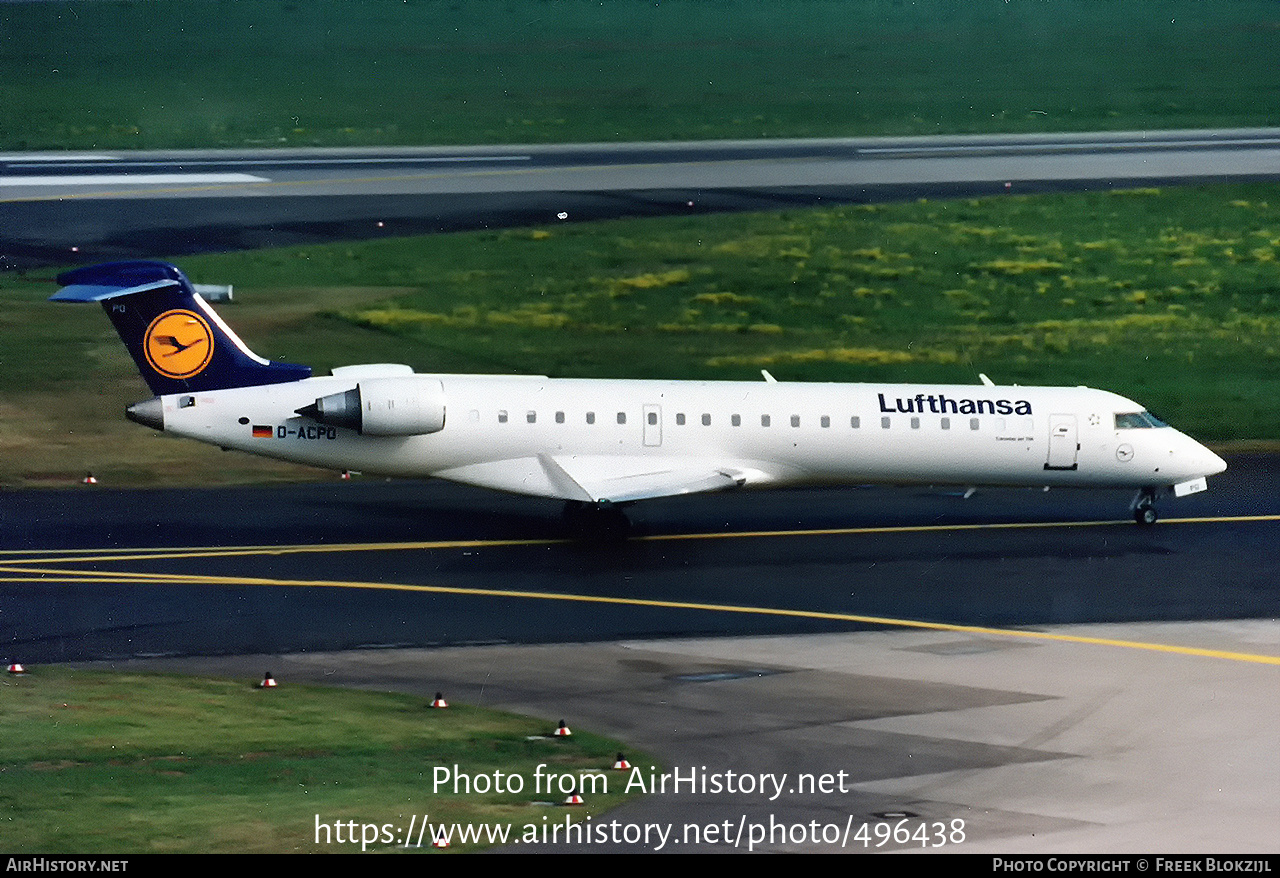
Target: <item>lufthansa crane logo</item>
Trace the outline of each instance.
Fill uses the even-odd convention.
[[[207,367],[212,357],[214,345],[213,333],[206,319],[193,311],[182,309],[174,309],[162,313],[151,322],[143,340],[143,348],[148,362],[155,371],[169,378],[186,379],[196,376]]]

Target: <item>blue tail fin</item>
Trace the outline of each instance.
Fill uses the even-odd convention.
[[[163,262],[132,261],[96,265],[65,272],[56,278],[63,287],[50,300],[62,302],[100,302],[136,363],[146,383],[155,395],[291,382],[310,377],[311,367],[268,361],[252,353],[203,299],[196,295],[188,279],[177,267]]]

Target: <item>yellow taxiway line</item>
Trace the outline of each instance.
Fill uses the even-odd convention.
[[[255,577],[168,574],[110,571],[79,571],[2,565],[0,572],[19,575],[0,575],[0,582],[63,584],[229,585],[238,586],[308,588],[332,588],[567,602],[651,608],[688,610],[847,622],[881,626],[1116,647],[1280,666],[1280,656],[1244,653],[1176,645],[1019,629],[1007,629],[845,613],[771,607],[537,591],[378,582],[274,579]]]
[[[407,551],[548,546],[574,543],[568,539],[544,538],[540,539],[486,539],[285,545],[274,546],[182,547],[147,549],[0,550],[0,569],[7,569],[12,560],[27,563],[108,562],[251,556],[274,556],[371,551]],[[1114,526],[1137,527],[1128,519],[1112,520],[884,526],[660,534],[633,537],[625,541],[638,543],[710,540],[961,532],[987,530],[1025,530]],[[1193,517],[1162,519],[1158,527],[1184,524],[1280,522],[1280,514]]]
[[[1280,656],[1233,652],[1176,645],[1015,629],[1008,629],[809,610],[638,598],[633,597],[379,582],[274,579],[254,577],[153,573],[137,571],[76,570],[57,565],[109,562],[142,561],[381,551],[421,551],[554,545],[570,541],[553,539],[511,540],[446,540],[442,541],[148,549],[0,550],[0,583],[210,585],[354,589],[601,604],[796,618],[1117,647],[1280,666]],[[1126,521],[1108,521],[1005,523],[861,527],[652,535],[634,538],[637,542],[857,535],[1133,525]],[[1166,519],[1161,524],[1232,523],[1280,521],[1280,515],[1248,515]]]

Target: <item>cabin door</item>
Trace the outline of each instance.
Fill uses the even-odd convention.
[[[1050,430],[1048,456],[1045,466],[1045,470],[1076,470],[1078,465],[1077,458],[1079,449],[1077,417],[1072,414],[1056,414],[1050,416]]]
[[[645,404],[643,408],[643,445],[653,447],[660,446],[662,442],[661,406],[656,404]]]

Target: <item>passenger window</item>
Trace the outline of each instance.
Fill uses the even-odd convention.
[[[625,412],[617,412],[617,423],[623,426],[626,422],[626,416]]]
[[[741,416],[738,414],[733,414],[731,417],[731,422],[732,426],[737,427],[741,425]]]
[[[761,427],[771,427],[771,416],[766,414],[761,416]]]
[[[830,416],[825,415],[821,417],[820,422],[821,427],[826,428],[830,428]]]
[[[508,413],[504,410],[500,410],[498,413],[498,423],[507,423],[508,419]]]
[[[950,430],[950,419],[946,417],[941,419],[940,425],[942,430]]]
[[[555,414],[555,421],[557,424],[561,424],[565,423],[565,413],[562,411],[557,411]]]
[[[595,423],[595,412],[586,412],[586,424],[590,425]]]
[[[920,429],[920,417],[912,417],[910,420],[910,425],[912,429]]]
[[[970,418],[970,428],[973,432],[979,430],[980,422],[978,418]]]
[[[791,427],[796,428],[800,426],[800,416],[796,415],[792,415],[790,419]]]
[[[675,419],[676,424],[681,426],[685,425],[686,421],[686,417],[684,413],[677,413]]]
[[[860,416],[852,416],[850,420],[851,428],[856,429],[860,428]]]
[[[883,429],[889,429],[891,421],[889,417],[882,417],[881,424]]]
[[[528,423],[532,424],[536,422],[536,411],[528,411],[526,417]]]
[[[710,426],[711,422],[711,415],[708,413],[704,413],[701,419],[703,426]]]
[[[652,426],[652,425],[656,425],[658,421],[658,417],[656,412],[649,412],[647,416],[648,424]]]

